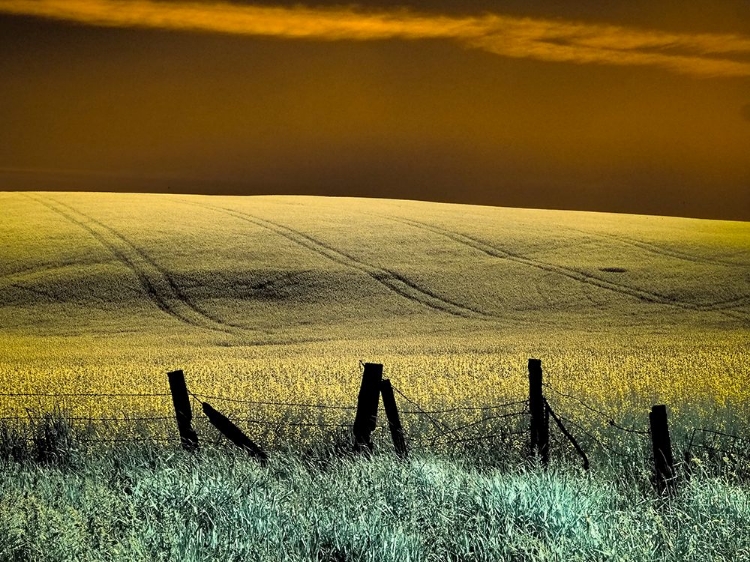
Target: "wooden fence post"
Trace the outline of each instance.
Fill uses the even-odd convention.
[[[530,430],[530,452],[532,457],[540,455],[543,466],[548,465],[549,457],[549,418],[546,409],[542,385],[543,381],[543,377],[540,359],[529,359],[528,363],[529,379],[529,406],[531,415]]]
[[[393,388],[389,379],[383,379],[380,385],[380,389],[384,407],[388,421],[389,427],[397,456],[403,459],[407,457],[407,448],[401,423],[394,395]]]
[[[668,426],[667,410],[665,405],[654,405],[651,410],[649,416],[655,468],[655,485],[658,492],[662,494],[665,490],[673,488],[675,483],[675,476],[673,456]]]
[[[377,412],[380,394],[380,385],[382,378],[383,364],[365,363],[361,385],[358,397],[358,401],[353,430],[355,441],[355,451],[361,451],[372,452],[373,446],[371,439],[371,433],[375,430],[377,419]]]
[[[192,451],[197,450],[199,446],[197,434],[193,429],[191,425],[192,415],[189,397],[183,371],[177,370],[168,373],[169,384],[174,406],[176,418],[182,446],[185,450]]]
[[[259,459],[264,466],[268,458],[267,454],[247,436],[233,423],[225,416],[213,408],[210,404],[203,402],[202,407],[204,413],[212,424],[226,437],[234,444],[248,452],[250,455]]]

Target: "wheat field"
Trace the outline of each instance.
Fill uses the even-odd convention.
[[[736,430],[747,429],[750,373],[747,342],[750,334],[750,227],[748,223],[580,212],[513,209],[389,200],[278,196],[258,197],[0,192],[0,393],[41,393],[79,395],[64,398],[8,397],[0,400],[0,417],[22,416],[60,406],[71,416],[170,416],[170,397],[106,399],[84,395],[102,393],[166,393],[168,370],[183,369],[192,393],[247,400],[355,405],[362,360],[385,364],[385,376],[421,407],[481,406],[523,400],[527,393],[526,360],[540,357],[550,386],[634,427],[646,425],[650,405],[666,402],[675,424]],[[607,419],[594,417],[582,403],[550,392],[549,401],[600,439],[608,440]],[[219,402],[237,420],[256,417],[281,422],[290,415],[282,410]],[[327,421],[350,423],[350,411],[325,411]]]

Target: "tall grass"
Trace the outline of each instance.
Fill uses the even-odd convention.
[[[750,486],[728,474],[714,475],[697,467],[691,479],[683,480],[674,497],[659,497],[652,492],[642,470],[625,471],[615,462],[585,474],[566,461],[546,470],[527,464],[496,469],[488,452],[483,463],[446,456],[415,454],[405,463],[386,453],[369,458],[326,454],[275,454],[265,468],[244,455],[209,447],[194,456],[177,449],[134,443],[115,448],[110,445],[87,451],[79,446],[71,456],[50,457],[47,462],[0,460],[3,484],[0,490],[0,560],[368,560],[379,561],[436,560],[646,560],[750,560]]]

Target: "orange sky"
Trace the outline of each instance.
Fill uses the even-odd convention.
[[[0,189],[75,189],[244,193],[293,193],[395,197],[513,206],[583,209],[750,220],[750,5],[746,2],[662,2],[659,10],[644,2],[534,2],[427,2],[407,9],[385,1],[350,7],[312,5],[126,0],[0,0]]]

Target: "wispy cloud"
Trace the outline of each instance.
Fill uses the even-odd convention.
[[[673,33],[616,26],[512,17],[490,14],[474,17],[455,17],[421,14],[400,10],[369,12],[351,8],[322,8],[253,6],[216,2],[162,2],[143,0],[0,0],[0,13],[60,19],[88,25],[120,27],[146,27],[176,30],[190,30],[256,36],[331,41],[364,41],[394,39],[445,39],[502,56],[579,64],[603,64],[625,66],[650,66],[684,74],[705,77],[750,77],[750,37],[735,34]]]

